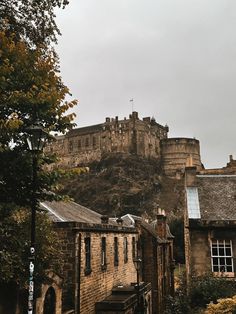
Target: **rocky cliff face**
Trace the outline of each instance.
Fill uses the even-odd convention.
[[[89,172],[79,175],[75,175],[63,181],[64,188],[64,192],[71,196],[75,201],[100,213],[112,216],[119,216],[127,213],[131,213],[139,215],[146,215],[151,218],[155,217],[156,210],[158,206],[166,210],[169,219],[182,216],[183,202],[183,180],[179,180],[168,178],[162,174],[160,161],[156,159],[147,159],[135,155],[119,154],[105,154],[100,162],[92,163],[89,168]]]

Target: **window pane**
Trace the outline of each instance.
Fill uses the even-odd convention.
[[[90,237],[86,237],[88,238],[85,238],[85,268],[86,270],[90,270],[91,268],[91,244]]]
[[[219,251],[219,256],[224,256],[224,248],[221,248],[220,246]]]
[[[231,248],[226,248],[226,256],[231,256]]]
[[[224,259],[226,260],[226,265],[232,265],[232,260],[233,259],[229,258]]]
[[[218,252],[217,248],[212,248],[212,255],[214,256],[218,256]]]
[[[114,265],[117,266],[118,266],[119,261],[118,250],[118,239],[116,236],[114,239]]]
[[[104,266],[106,265],[106,238],[104,237],[102,237],[101,246],[101,265]]]
[[[229,272],[233,272],[232,267],[233,266],[227,266],[227,267],[226,271]]]
[[[213,272],[218,272],[219,270],[218,266],[213,266]]]

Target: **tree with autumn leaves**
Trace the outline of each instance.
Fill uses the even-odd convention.
[[[5,0],[0,3],[0,166],[0,282],[16,282],[21,288],[27,284],[28,264],[28,255],[30,236],[30,213],[31,191],[32,165],[31,154],[27,151],[25,139],[26,129],[36,121],[49,132],[63,132],[73,127],[74,114],[67,114],[68,109],[73,108],[77,103],[76,99],[68,102],[69,90],[64,84],[60,75],[58,58],[50,43],[56,42],[56,37],[59,32],[55,22],[54,10],[58,7],[63,7],[69,2],[65,0],[45,0],[37,1],[23,0],[19,1]],[[55,236],[45,213],[39,212],[37,218],[36,240],[37,244],[37,258],[36,271],[38,280],[43,280],[46,270],[56,266],[51,263],[55,254],[54,242]],[[37,190],[40,201],[60,198],[56,193],[58,173],[47,171],[44,165],[53,161],[53,156],[44,156],[39,157],[38,172],[39,176]]]

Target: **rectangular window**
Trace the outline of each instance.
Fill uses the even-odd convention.
[[[89,137],[85,138],[85,146],[88,147],[89,145],[89,138],[87,138]]]
[[[123,245],[124,255],[124,263],[127,263],[128,261],[128,241],[127,237],[124,237]]]
[[[119,258],[118,245],[118,239],[116,236],[114,239],[114,265],[117,266],[118,266],[119,262]]]
[[[89,237],[87,237],[84,239],[85,243],[85,275],[89,275],[90,274],[92,270],[91,269],[91,238]]]
[[[96,147],[97,143],[95,135],[93,138],[93,147]]]
[[[132,237],[132,258],[135,259],[136,255],[136,241],[135,237]]]
[[[81,145],[82,147],[81,143],[81,139],[78,139],[78,149],[81,149]]]
[[[233,273],[234,271],[233,262],[232,245],[232,241],[230,240],[212,240],[211,245],[211,251],[212,271],[215,273]]]
[[[104,237],[102,237],[101,242],[101,266],[102,270],[105,270],[107,266],[106,259],[106,238]]]
[[[71,141],[73,140],[69,141],[68,146],[68,151],[71,152],[73,151],[73,141]]]

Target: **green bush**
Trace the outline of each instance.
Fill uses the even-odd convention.
[[[166,309],[165,314],[185,314],[202,313],[209,303],[216,303],[218,299],[224,298],[228,298],[236,295],[236,287],[235,282],[223,276],[219,277],[215,277],[211,274],[206,275],[198,277],[193,277],[187,291],[187,286],[184,272],[179,279],[179,284],[174,297],[169,296],[166,301]],[[236,314],[236,311],[232,312],[228,311],[224,312],[210,312],[210,310],[205,314],[216,314],[221,313],[232,314]],[[225,302],[221,301],[224,302],[218,306],[223,309]],[[208,305],[209,309],[213,308],[213,305]]]
[[[211,302],[216,303],[218,299],[222,298],[231,297],[236,294],[236,287],[235,282],[232,281],[223,276],[219,277],[215,277],[211,274],[209,274],[199,277],[193,277],[191,281],[189,292],[189,296],[190,306],[194,308],[195,307],[204,307]]]

